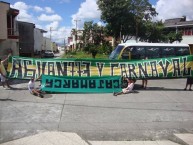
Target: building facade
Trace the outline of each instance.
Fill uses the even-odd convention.
[[[3,57],[9,53],[12,52],[13,55],[19,55],[19,35],[17,25],[16,18],[19,13],[19,10],[11,8],[10,7],[10,3],[0,1],[0,24],[1,22],[0,29],[0,58]]]
[[[186,16],[184,16],[180,18],[169,19],[165,20],[164,24],[165,28],[169,30],[169,31],[173,31],[177,33],[178,32],[182,32],[182,39],[181,43],[188,44],[189,44],[191,53],[193,54],[193,20],[189,21],[186,20]]]
[[[71,34],[71,37],[68,37],[68,50],[73,51],[79,49],[83,48],[82,47],[82,43],[83,45],[82,39],[81,39],[83,35],[83,31],[81,30],[77,30],[76,32]]]

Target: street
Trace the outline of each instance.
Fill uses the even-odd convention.
[[[145,90],[139,89],[141,81],[136,82],[136,88],[134,93],[116,96],[111,93],[101,94],[75,94],[71,93],[67,94],[46,94],[44,99],[32,95],[28,92],[27,87],[28,80],[12,80],[10,85],[14,88],[10,90],[5,90],[0,86],[0,143],[1,143],[47,131],[55,131],[72,132],[76,133],[86,140],[109,141],[146,140],[173,139],[173,133],[193,133],[193,91],[183,91],[187,79],[170,79],[166,80],[148,80],[148,88]]]

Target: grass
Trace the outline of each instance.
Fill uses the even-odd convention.
[[[85,52],[79,51],[77,52],[69,52],[66,54],[64,54],[62,58],[73,58],[82,59],[86,58],[87,59],[91,59],[92,57],[92,55]],[[98,59],[108,59],[108,55],[102,54],[97,54],[95,58]]]

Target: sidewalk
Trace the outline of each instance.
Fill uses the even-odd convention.
[[[56,132],[46,132],[42,133],[27,137],[13,141],[1,144],[2,145],[39,145],[37,144],[46,145],[181,145],[193,145],[193,134],[175,134],[176,138],[177,136],[176,142],[168,141],[170,140],[152,141],[86,141],[84,140],[79,136],[75,133]]]

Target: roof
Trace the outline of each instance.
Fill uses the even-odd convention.
[[[16,16],[19,14],[19,10],[18,9],[10,8],[8,12],[8,14]]]
[[[180,18],[169,19],[165,20],[164,25],[164,26],[169,28],[170,27],[193,27],[193,20],[189,21],[186,21],[186,17],[185,16]]]
[[[0,1],[0,3],[4,3],[10,5],[10,3],[2,1]]]
[[[34,28],[40,30],[42,34],[43,33],[47,33],[48,32],[44,30],[39,28]]]
[[[179,44],[164,43],[122,43],[118,45],[129,46],[178,46],[189,47],[189,45],[187,44],[181,44],[177,43]]]

